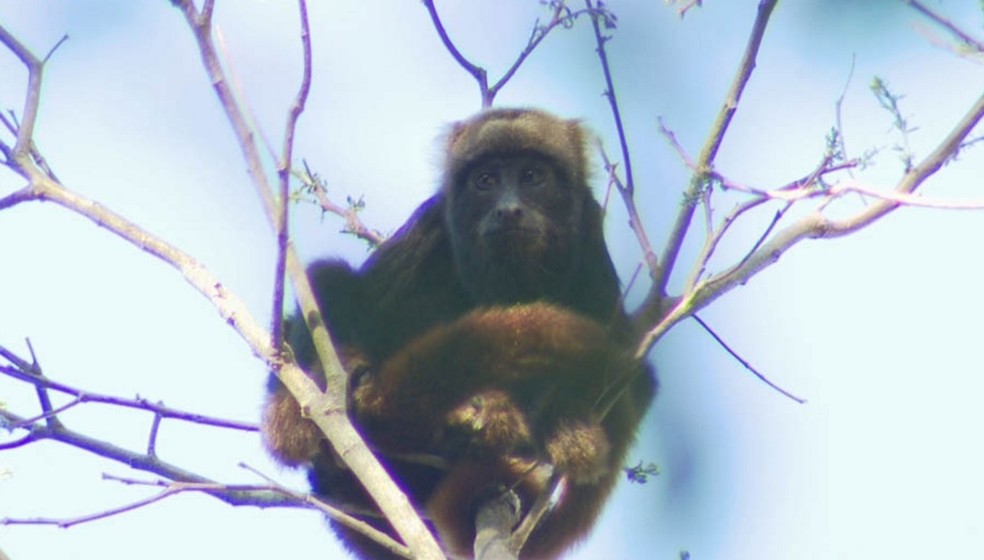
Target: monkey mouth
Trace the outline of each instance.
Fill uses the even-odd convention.
[[[511,227],[496,230],[484,236],[485,245],[489,253],[500,260],[513,261],[523,261],[538,260],[543,253],[547,249],[544,237],[541,232],[529,228]]]
[[[530,224],[516,223],[498,223],[487,225],[481,232],[483,237],[487,239],[493,239],[497,237],[504,236],[531,237],[540,235],[540,229]]]
[[[482,235],[486,243],[492,244],[501,243],[536,243],[543,238],[543,231],[539,228],[521,224],[500,224],[486,229]]]

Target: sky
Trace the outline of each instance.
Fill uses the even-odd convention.
[[[984,384],[982,258],[972,247],[984,234],[981,212],[906,207],[850,237],[802,242],[765,270],[700,313],[745,360],[808,403],[796,405],[754,378],[691,320],[680,324],[651,352],[662,386],[627,462],[658,462],[662,473],[644,485],[621,484],[596,529],[570,557],[675,559],[686,549],[694,560],[745,559],[977,558],[984,556],[984,458],[979,448]],[[199,259],[265,323],[269,322],[275,247],[232,134],[215,99],[182,16],[169,2],[0,0],[0,23],[40,55],[69,34],[47,65],[36,142],[64,184],[135,221]],[[29,337],[48,377],[98,393],[145,397],[180,409],[257,422],[267,372],[242,341],[173,269],[80,217],[52,204],[26,203],[0,212],[0,344],[24,354]],[[868,90],[874,76],[882,77],[901,99],[916,159],[928,154],[984,90],[984,66],[942,48],[943,35],[896,1],[804,0],[779,4],[764,40],[756,69],[718,156],[716,169],[738,183],[774,189],[810,172],[819,160],[842,92],[841,124],[851,156],[878,148],[873,164],[855,174],[865,185],[890,189],[902,174],[891,119]],[[296,155],[326,179],[333,198],[363,198],[365,223],[393,232],[437,186],[442,131],[480,108],[478,88],[443,49],[420,2],[311,2],[314,77],[310,99],[297,131]],[[663,247],[690,173],[657,130],[661,118],[690,155],[698,154],[731,80],[755,16],[756,0],[708,1],[681,20],[665,2],[609,1],[619,23],[607,45],[634,166],[640,213],[655,247]],[[310,511],[237,508],[188,493],[121,515],[72,527],[0,526],[0,548],[13,559],[248,558],[310,554],[344,559],[320,515]],[[154,490],[103,480],[103,476],[154,478],[54,441],[0,452],[0,518],[72,518],[147,498]],[[279,147],[284,118],[300,77],[298,18],[292,2],[219,0],[216,15],[228,57],[261,131]],[[496,99],[499,106],[534,106],[584,121],[613,155],[617,143],[587,20],[550,36]],[[265,455],[257,436],[170,421],[162,425],[157,451],[165,460],[226,483],[262,482],[236,465],[243,461],[291,487],[305,489],[304,476],[280,468]],[[449,33],[465,55],[498,77],[524,46],[535,18],[548,15],[537,2],[437,2]],[[367,256],[365,243],[339,233],[342,223],[307,204],[293,207],[292,235],[304,259],[333,255],[358,263]],[[90,404],[62,416],[69,427],[138,451],[145,447],[151,415]],[[923,186],[924,196],[953,201],[983,201],[984,151],[971,148]],[[641,259],[620,204],[612,200],[606,224],[609,248],[625,282]],[[742,257],[771,219],[772,206],[737,225],[711,267],[718,271]],[[9,53],[0,51],[0,108],[20,111],[27,74]],[[927,3],[983,39],[984,16],[976,2],[945,0]],[[25,417],[38,412],[32,388],[0,376],[1,405]],[[699,221],[680,255],[685,272],[704,238]],[[0,197],[24,186],[21,177],[0,169]],[[861,209],[866,201],[852,196],[830,208],[836,216]],[[716,194],[715,216],[726,213],[739,197]],[[598,167],[593,188],[602,196],[605,176]],[[628,292],[630,305],[644,294],[643,284]]]

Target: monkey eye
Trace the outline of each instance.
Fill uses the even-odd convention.
[[[472,175],[471,183],[477,188],[481,190],[487,190],[495,187],[498,182],[498,178],[492,171],[479,171]]]
[[[546,179],[546,171],[541,167],[534,166],[530,167],[527,167],[523,169],[520,175],[520,179],[522,184],[530,186],[534,186],[542,184]]]

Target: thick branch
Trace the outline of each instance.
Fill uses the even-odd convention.
[[[443,558],[438,545],[409,501],[392,480],[352,425],[346,413],[347,377],[328,336],[304,267],[292,246],[288,243],[286,263],[303,316],[308,325],[317,354],[322,364],[326,381],[326,390],[322,394],[310,379],[292,364],[271,368],[290,391],[302,408],[312,411],[311,418],[324,433],[341,458],[358,478],[415,556],[423,560]],[[180,0],[179,4],[196,39],[203,63],[239,141],[253,183],[264,205],[269,223],[276,229],[277,211],[272,189],[264,173],[254,135],[225,77],[212,38],[209,2],[198,14],[192,0]]]
[[[510,536],[512,527],[518,522],[519,518],[520,505],[518,496],[513,491],[507,491],[489,500],[480,507],[476,516],[476,536],[473,549],[476,560],[516,560],[518,556],[510,549]]]

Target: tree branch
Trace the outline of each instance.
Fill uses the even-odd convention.
[[[534,24],[529,40],[512,65],[494,85],[489,86],[487,70],[471,62],[462,54],[448,34],[432,0],[422,0],[436,31],[445,47],[457,63],[477,81],[480,91],[482,108],[486,109],[492,106],[496,95],[509,81],[525,61],[553,29],[560,25],[568,27],[581,15],[595,12],[595,10],[571,11],[561,0],[542,3],[548,4],[553,10],[551,20],[546,26],[541,26],[538,19]]]
[[[0,41],[17,54],[28,68],[30,76],[24,120],[18,131],[16,144],[6,164],[30,182],[22,189],[0,200],[0,210],[29,200],[52,201],[85,217],[177,268],[191,285],[212,302],[222,317],[236,329],[254,352],[279,376],[301,406],[313,411],[312,418],[366,488],[417,557],[431,559],[442,558],[440,550],[414,509],[366,446],[345,413],[346,377],[318,314],[316,301],[308,283],[303,265],[289,246],[286,259],[305,318],[316,322],[309,326],[328,381],[324,394],[296,364],[283,362],[268,333],[256,323],[240,299],[227,291],[199,262],[117,214],[65,188],[35,165],[30,158],[31,139],[41,84],[41,62],[3,29]],[[211,39],[211,16],[214,2],[206,0],[200,13],[191,0],[175,0],[196,37],[203,63],[240,143],[251,179],[259,194],[271,224],[276,224],[276,211],[272,191],[264,173],[252,132],[236,102],[225,78]]]
[[[73,406],[86,403],[96,403],[149,411],[164,418],[170,418],[198,424],[236,430],[258,432],[258,427],[253,423],[217,418],[165,406],[161,403],[154,403],[144,398],[126,398],[90,392],[34,374],[17,363],[13,361],[14,367],[0,365],[0,372],[11,377],[34,385],[40,389],[48,389],[72,396],[74,400],[69,404]],[[16,356],[6,348],[0,346],[0,354],[9,359],[9,356]],[[42,408],[49,418],[59,412],[52,408],[46,409]],[[25,420],[27,425],[32,424],[42,418],[40,417]],[[71,407],[64,404],[61,409]]]
[[[289,211],[289,185],[292,167],[294,138],[297,122],[304,109],[311,85],[312,65],[312,52],[307,8],[305,0],[298,0],[301,26],[301,40],[303,55],[303,65],[302,78],[298,93],[289,109],[285,127],[282,151],[277,167],[279,183],[278,211],[274,226],[278,246],[275,268],[274,289],[271,319],[271,330],[274,347],[282,347],[283,338],[284,286],[286,265],[289,243],[288,225]]]
[[[28,71],[28,86],[21,121],[14,146],[11,153],[8,157],[13,161],[19,162],[28,159],[40,102],[43,61],[39,59],[0,24],[0,42],[18,57]]]
[[[708,138],[695,165],[697,169],[684,196],[683,206],[672,229],[668,242],[662,254],[663,263],[649,294],[641,310],[644,316],[649,317],[655,312],[659,300],[665,297],[667,285],[692,219],[696,204],[707,184],[707,175],[713,168],[714,160],[729,126],[731,120],[737,110],[740,99],[755,67],[757,54],[760,47],[773,10],[778,0],[761,0],[758,6],[757,16],[755,21],[737,72]]]
[[[630,153],[618,103],[607,55],[605,44],[610,38],[603,35],[598,19],[608,22],[610,15],[599,8],[590,0],[585,0],[586,10],[592,14],[591,20],[596,44],[596,50],[605,80],[606,88],[604,95],[608,99],[620,146],[625,174],[625,183],[618,176],[616,166],[611,163],[606,153],[601,149],[604,164],[610,178],[610,183],[614,185],[622,199],[629,217],[629,224],[637,239],[643,252],[643,257],[649,270],[651,278],[655,278],[658,272],[659,266],[657,255],[653,249],[635,204],[635,187]]]
[[[977,52],[984,52],[984,42],[979,41],[962,30],[947,19],[936,13],[921,2],[917,0],[902,0],[903,3],[908,5],[931,21],[938,25],[954,36],[961,42]]]
[[[684,294],[660,321],[645,334],[637,350],[637,357],[643,358],[652,347],[671,327],[684,318],[704,308],[719,297],[737,286],[745,283],[753,276],[778,260],[785,252],[804,239],[833,238],[846,235],[868,226],[904,204],[897,200],[879,200],[852,217],[840,220],[828,220],[818,209],[777,233],[734,269],[712,277],[697,284],[694,289]],[[934,150],[923,160],[908,171],[893,190],[895,195],[908,195],[914,191],[957,153],[968,135],[984,116],[984,95],[982,95]]]
[[[27,419],[0,408],[0,418],[11,424],[29,429],[29,434],[16,442],[21,445],[44,440],[54,440],[84,450],[107,459],[124,464],[135,469],[154,473],[176,481],[217,484],[213,481],[198,474],[161,460],[155,456],[134,452],[113,444],[69,429],[63,426],[53,427],[39,423],[29,423]],[[268,491],[233,491],[217,489],[208,493],[231,505],[252,505],[260,507],[295,507],[299,505],[296,500],[276,495]]]
[[[372,453],[346,414],[347,377],[329,338],[304,267],[292,246],[288,243],[286,263],[303,316],[307,324],[326,378],[326,390],[322,393],[310,378],[292,364],[273,363],[271,369],[285,385],[303,409],[311,410],[311,419],[323,432],[338,454],[359,480],[415,556],[423,560],[438,559],[444,557],[435,540],[409,501]],[[211,34],[210,3],[199,14],[191,0],[178,0],[178,4],[194,34],[204,66],[236,135],[246,161],[251,179],[264,205],[268,221],[276,229],[277,222],[272,190],[264,173],[253,133],[236,101],[220,64]]]

